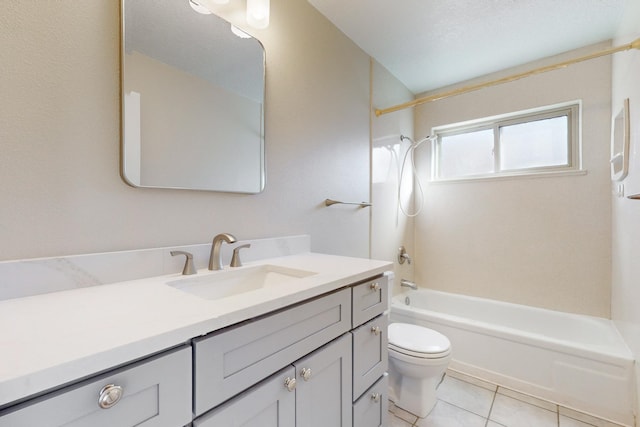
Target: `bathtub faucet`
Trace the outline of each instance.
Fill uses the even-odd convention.
[[[418,287],[414,282],[409,281],[405,279],[401,279],[401,281],[400,283],[401,287],[407,287],[417,291]]]

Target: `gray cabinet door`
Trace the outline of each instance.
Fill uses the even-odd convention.
[[[16,408],[11,408],[0,414],[0,427],[126,427],[130,426],[159,427],[172,427],[183,426],[191,421],[191,347],[184,347],[179,350],[170,352],[146,361],[137,363],[30,401]],[[116,404],[107,409],[102,409],[98,403],[99,393],[108,383],[122,387],[122,397]]]
[[[352,389],[351,385],[352,375],[351,334],[348,333],[301,359],[295,362],[297,386],[296,391],[296,427],[352,427]]]
[[[285,385],[286,378],[295,378],[295,372],[293,367],[289,366],[228,402],[220,406],[198,418],[193,423],[193,427],[295,427],[295,402],[296,396],[295,389],[289,391]]]
[[[353,401],[357,400],[359,396],[379,379],[388,369],[388,357],[387,316],[379,316],[352,331],[353,337]]]
[[[386,427],[388,423],[388,378],[386,375],[381,378],[356,401],[353,406],[353,418],[354,420],[353,427]]]

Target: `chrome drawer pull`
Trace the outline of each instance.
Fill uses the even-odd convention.
[[[375,283],[371,283],[369,287],[370,287],[371,290],[376,291],[380,290],[380,286],[378,282],[373,282]]]
[[[296,386],[296,382],[295,378],[286,377],[284,384],[288,391],[291,392],[295,390]]]
[[[375,326],[371,327],[371,332],[375,335],[380,335],[382,331],[380,327],[378,326]]]
[[[377,403],[380,402],[381,394],[382,393],[374,393],[371,395],[371,399],[375,402]]]
[[[112,407],[118,403],[121,399],[123,395],[123,388],[120,386],[112,384],[108,384],[103,387],[99,393],[99,397],[98,402],[99,407],[103,409],[108,409]]]
[[[302,378],[306,381],[308,381],[311,379],[312,373],[311,369],[309,368],[304,368],[301,370],[301,374]]]

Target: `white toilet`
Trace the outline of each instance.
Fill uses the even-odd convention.
[[[397,406],[422,418],[426,417],[436,404],[436,389],[442,380],[451,358],[451,345],[447,337],[436,331],[421,326],[403,323],[391,323],[388,328],[389,377],[390,399]]]

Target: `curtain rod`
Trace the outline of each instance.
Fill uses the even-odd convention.
[[[377,116],[417,106],[426,103],[451,97],[489,87],[517,80],[534,75],[566,67],[576,63],[632,49],[640,49],[640,38],[630,43],[612,48],[607,49],[583,56],[554,64],[490,81],[466,86],[437,94],[426,96],[407,102],[383,109],[375,109],[375,115]]]

